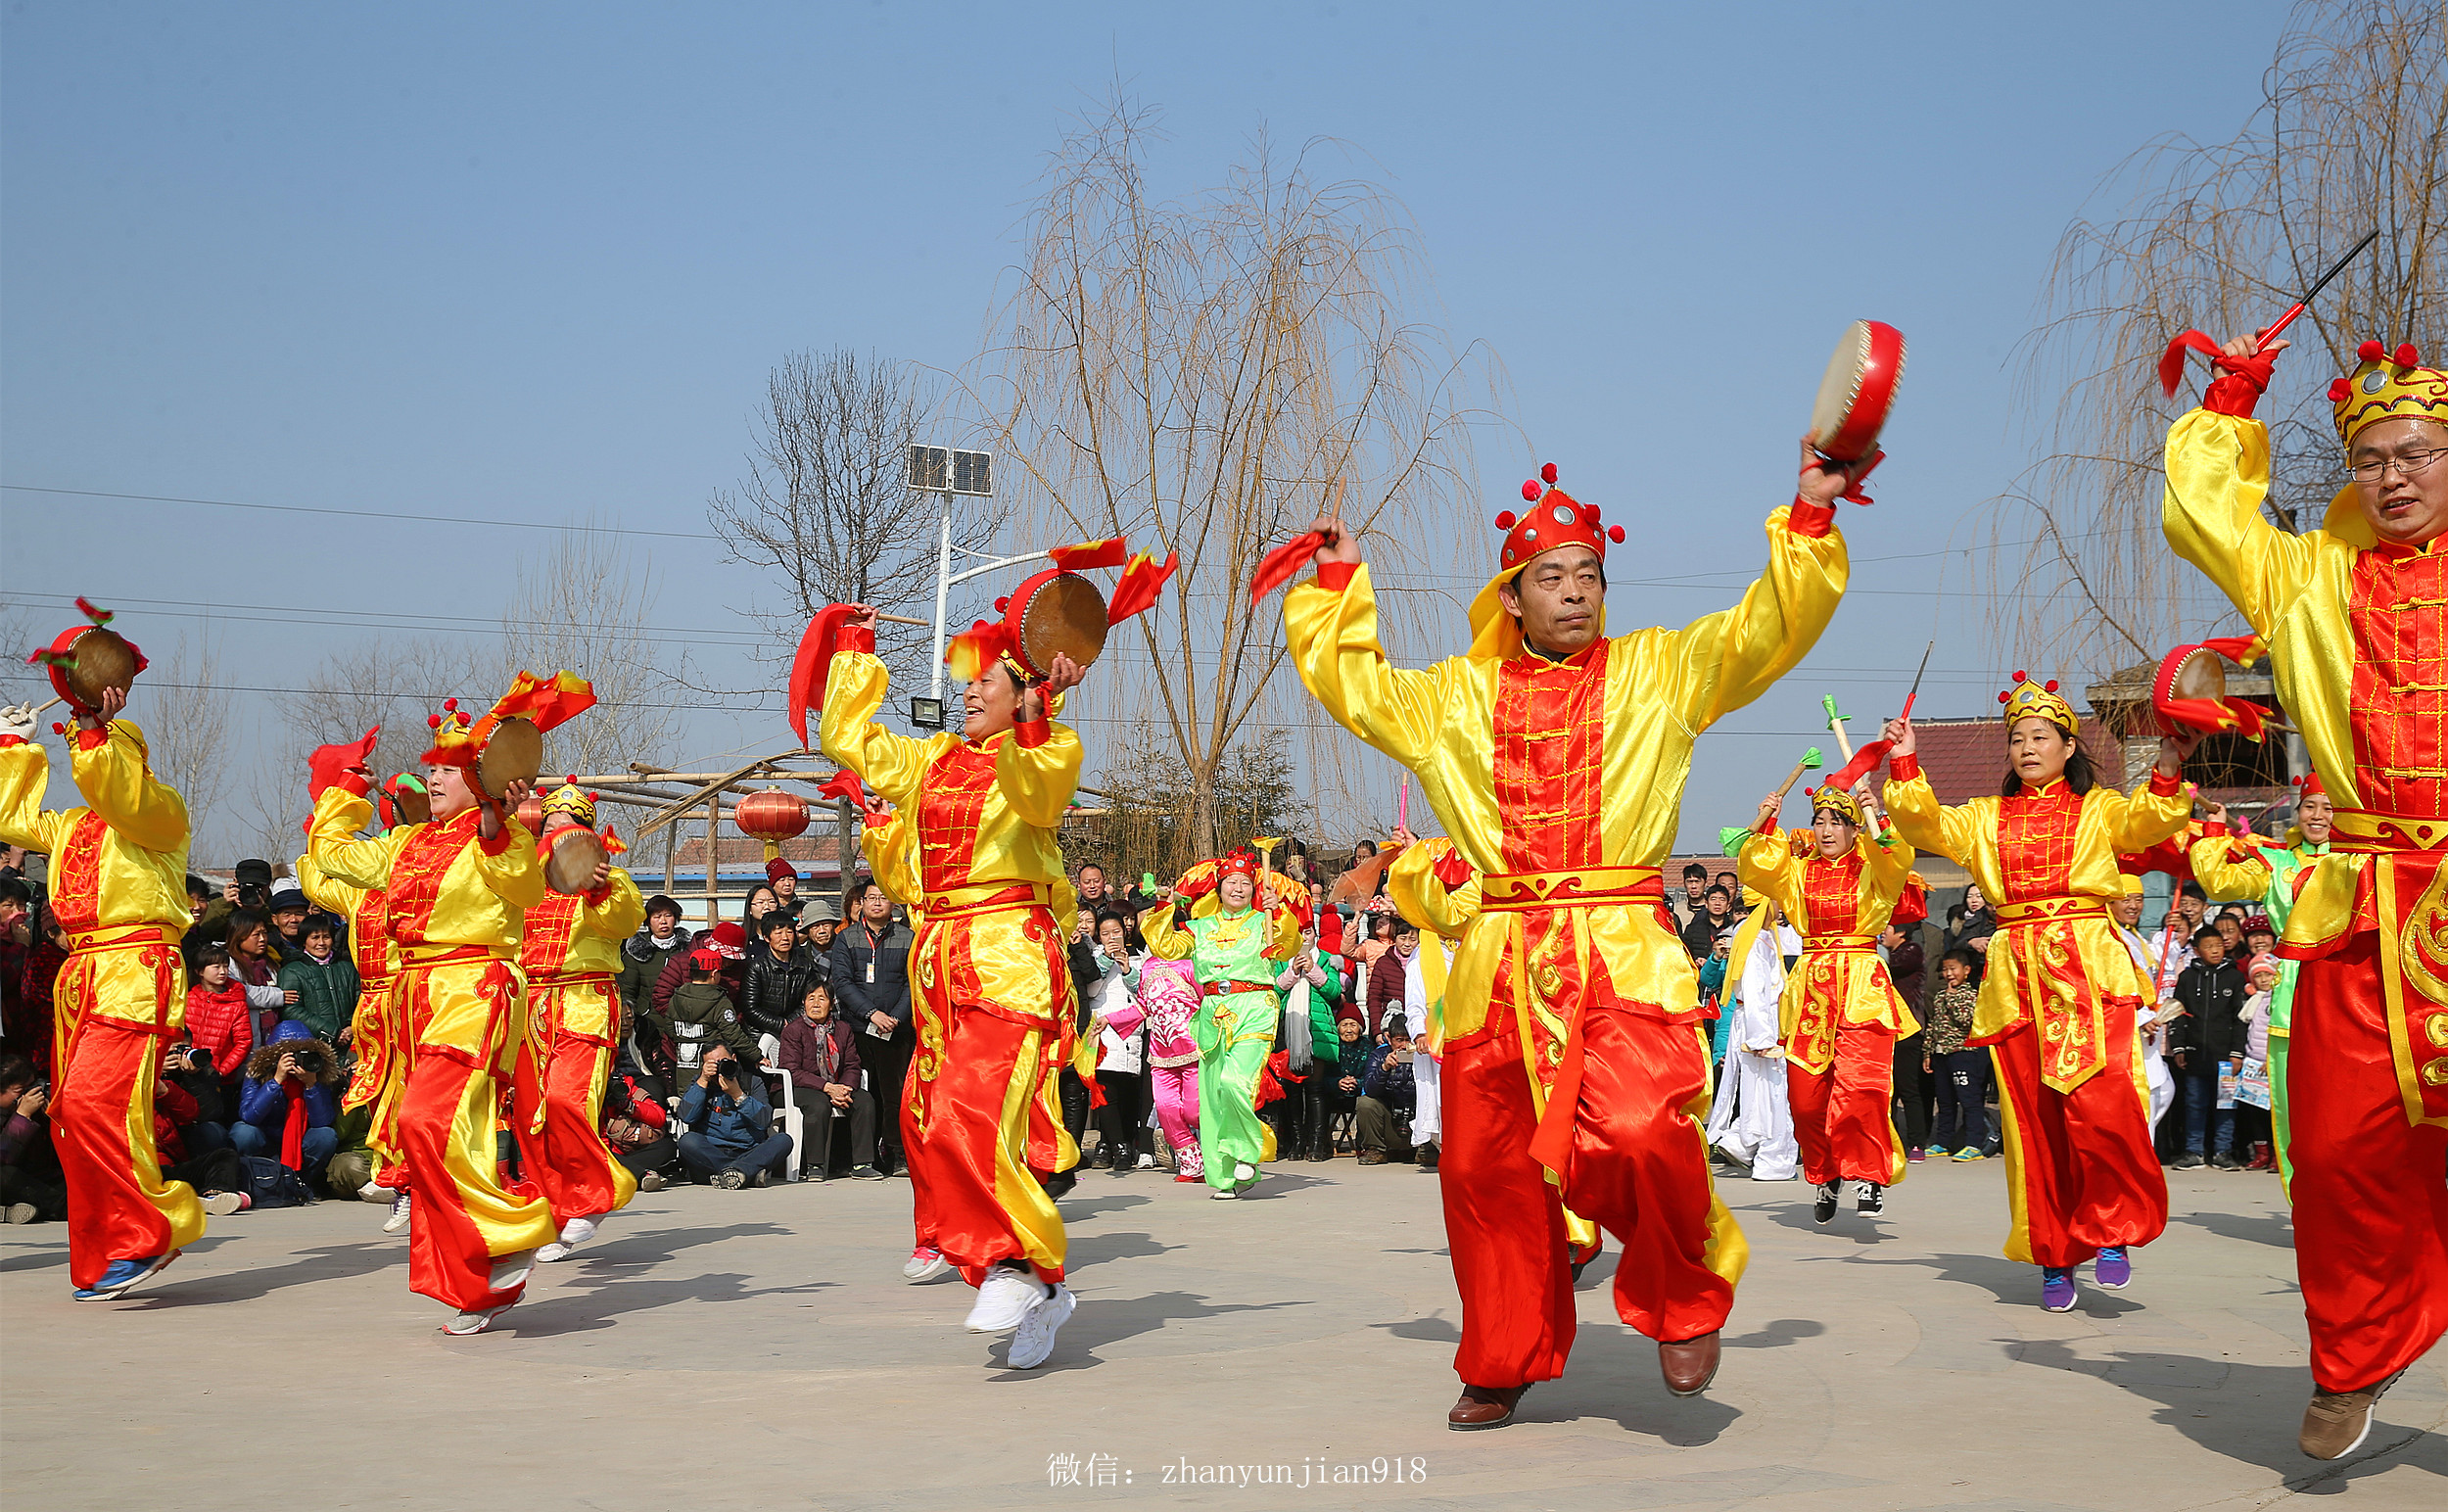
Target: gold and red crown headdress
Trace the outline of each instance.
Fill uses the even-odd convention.
[[[457,698],[446,700],[443,713],[429,718],[434,743],[420,759],[428,765],[456,765],[475,773],[491,740],[508,722],[519,721],[532,725],[540,735],[593,706],[596,701],[590,682],[565,670],[547,679],[522,670],[510,687],[484,715],[472,718],[460,709]]]
[[[1504,609],[1498,591],[1540,555],[1556,549],[1578,546],[1594,550],[1603,562],[1609,542],[1621,543],[1627,538],[1622,525],[1604,527],[1599,506],[1582,503],[1557,487],[1558,469],[1552,462],[1541,465],[1539,477],[1523,483],[1522,494],[1529,507],[1518,515],[1508,509],[1494,516],[1497,529],[1507,532],[1499,553],[1499,568],[1476,597],[1469,610],[1474,638],[1470,654],[1509,659],[1523,650],[1519,620]]]
[[[2414,417],[2448,425],[2448,370],[2420,366],[2420,351],[2409,342],[2389,352],[2377,340],[2369,340],[2358,349],[2359,366],[2352,375],[2333,380],[2329,392],[2341,444],[2350,449],[2357,435],[2371,425],[2391,418]],[[2368,548],[2377,544],[2377,536],[2363,508],[2357,486],[2349,480],[2334,496],[2323,523],[2324,532],[2351,544]]]
[[[1811,792],[1811,801],[1813,811],[1824,809],[1832,811],[1857,827],[1860,827],[1864,821],[1859,802],[1848,791],[1829,785],[1821,785]]]
[[[2004,706],[2003,717],[2009,730],[2020,720],[2028,716],[2048,719],[2073,739],[2079,732],[2079,717],[2069,702],[2060,695],[2058,681],[2050,680],[2044,685],[2032,683],[2024,671],[2018,670],[2013,675],[2016,685],[1998,694],[1999,702]]]
[[[546,815],[558,813],[568,816],[587,827],[593,828],[597,822],[597,795],[581,789],[574,775],[567,778],[566,782],[541,800],[541,812]]]

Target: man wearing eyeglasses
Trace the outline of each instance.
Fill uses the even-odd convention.
[[[2435,921],[2448,911],[2448,372],[2421,366],[2414,347],[2364,343],[2357,370],[2329,389],[2349,473],[2321,529],[2297,537],[2275,528],[2260,510],[2268,486],[2269,433],[2250,415],[2279,350],[2248,337],[2227,344],[2202,407],[2182,416],[2169,433],[2163,525],[2170,543],[2228,595],[2265,643],[2279,695],[2302,736],[2332,806],[2331,853],[2308,872],[2287,919],[2280,954],[2299,962],[2285,1082],[2291,1110],[2297,1266],[2309,1324],[2315,1394],[2303,1420],[2299,1446],[2315,1459],[2337,1459],[2365,1441],[2378,1398],[2448,1328],[2448,973]]]

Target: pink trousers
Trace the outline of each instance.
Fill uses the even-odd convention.
[[[1199,1140],[1199,1064],[1194,1061],[1186,1065],[1151,1067],[1153,1102],[1159,1124],[1175,1156],[1177,1177],[1201,1178],[1205,1174]]]

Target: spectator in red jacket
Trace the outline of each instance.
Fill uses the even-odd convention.
[[[212,1057],[212,1072],[222,1085],[222,1106],[228,1117],[234,1118],[241,1071],[256,1043],[246,987],[234,977],[230,956],[218,946],[202,951],[191,968],[186,1010],[186,1026],[191,1043]]]

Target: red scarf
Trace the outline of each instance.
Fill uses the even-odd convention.
[[[303,1170],[303,1137],[307,1125],[308,1112],[304,1085],[284,1080],[282,1084],[288,1100],[283,1131],[281,1159],[284,1166],[293,1170]]]

